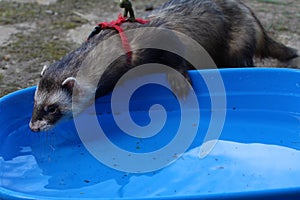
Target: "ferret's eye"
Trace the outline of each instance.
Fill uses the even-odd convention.
[[[58,110],[58,106],[54,104],[54,105],[47,106],[44,108],[45,112],[52,114],[56,113]]]

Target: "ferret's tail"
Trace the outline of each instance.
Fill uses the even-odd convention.
[[[268,35],[260,22],[253,13],[252,13],[257,23],[257,28],[256,41],[257,39],[256,51],[255,55],[260,58],[274,58],[278,60],[287,67],[296,68],[300,68],[300,58],[297,50],[293,48],[285,46],[285,45],[274,40],[270,37]]]
[[[286,46],[278,42],[277,42],[271,38],[265,33],[264,34],[263,43],[261,47],[257,47],[259,48],[258,52],[260,57],[263,58],[273,58],[277,59],[282,62],[287,62],[298,57],[299,57],[297,50]]]

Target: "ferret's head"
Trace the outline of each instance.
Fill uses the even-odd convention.
[[[31,119],[29,125],[31,130],[35,132],[46,131],[50,129],[60,121],[66,118],[72,118],[72,93],[76,83],[76,79],[72,77],[62,78],[61,73],[59,76],[58,72],[51,72],[47,73],[46,67],[44,67],[41,74],[41,79],[39,83],[35,92],[34,101],[34,106]]]

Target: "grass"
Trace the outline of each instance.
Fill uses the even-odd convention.
[[[1,97],[8,94],[20,89],[21,88],[22,88],[21,86],[16,84],[15,85],[13,84],[8,85],[10,86],[6,86],[4,87],[0,86],[0,97]]]
[[[50,61],[54,61],[59,59],[68,53],[72,48],[73,50],[73,45],[70,43],[59,39],[55,40],[51,38],[51,35],[40,35],[38,33],[31,35],[24,35],[19,33],[15,36],[16,40],[4,48],[9,54],[16,55],[20,55],[15,58],[20,62],[29,61],[29,60],[38,58],[38,62]],[[22,49],[22,51],[19,50]]]
[[[78,16],[73,14],[73,15],[70,16],[69,20],[65,20],[64,18],[59,19],[54,21],[53,24],[54,28],[61,29],[73,29],[83,24],[88,23],[88,21],[87,20],[82,18]]]
[[[42,14],[42,8],[36,4],[25,4],[13,2],[5,1],[1,1],[0,4],[0,25],[3,25],[20,23],[40,17]]]
[[[76,44],[66,41],[66,35],[67,31],[87,23],[87,20],[76,15],[74,11],[86,13],[97,5],[97,9],[102,3],[97,0],[83,1],[85,0],[58,0],[57,3],[46,5],[40,5],[36,3],[25,3],[15,2],[8,0],[0,0],[0,26],[20,24],[23,23],[33,23],[37,26],[29,32],[25,29],[24,33],[21,27],[18,33],[11,36],[9,45],[0,47],[0,54],[11,56],[11,61],[18,63],[23,67],[24,73],[8,74],[9,73],[0,74],[0,82],[2,83],[0,87],[0,97],[11,92],[27,86],[29,85],[28,80],[36,81],[37,77],[39,77],[40,65],[45,62],[52,63],[60,59],[76,47]],[[7,78],[12,76],[12,81]],[[23,85],[18,85],[19,81]],[[22,76],[18,78],[14,76]]]
[[[41,26],[52,26],[52,24],[55,28],[64,29],[71,29],[81,25],[88,22],[86,20],[81,18],[73,14],[73,11],[78,3],[77,1],[71,2],[66,1],[59,4],[58,3],[49,5],[48,6],[40,5],[36,3],[20,3],[8,1],[0,1],[0,25],[17,24],[17,23],[39,21],[45,21],[45,24],[41,24]]]
[[[73,11],[79,4],[78,2],[65,0],[67,1],[46,6],[33,3],[20,3],[8,1],[0,1],[0,25],[6,25],[27,22],[31,22],[40,21],[37,25],[37,29],[30,33],[25,34],[21,32],[15,35],[12,39],[13,42],[2,48],[7,54],[11,54],[14,60],[21,62],[27,61],[35,59],[39,62],[49,61],[52,62],[58,60],[74,48],[74,45],[64,40],[65,32],[70,29],[73,29],[88,22],[79,16],[74,14]]]
[[[278,5],[287,5],[290,3],[280,0],[256,0],[257,2],[266,3]]]

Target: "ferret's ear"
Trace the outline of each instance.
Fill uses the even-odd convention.
[[[62,85],[62,86],[67,88],[68,90],[72,91],[74,89],[78,89],[79,87],[79,85],[76,79],[77,78],[71,77],[66,78],[63,82]]]
[[[44,65],[40,75],[42,77],[43,76],[45,72],[48,67],[47,65]]]

